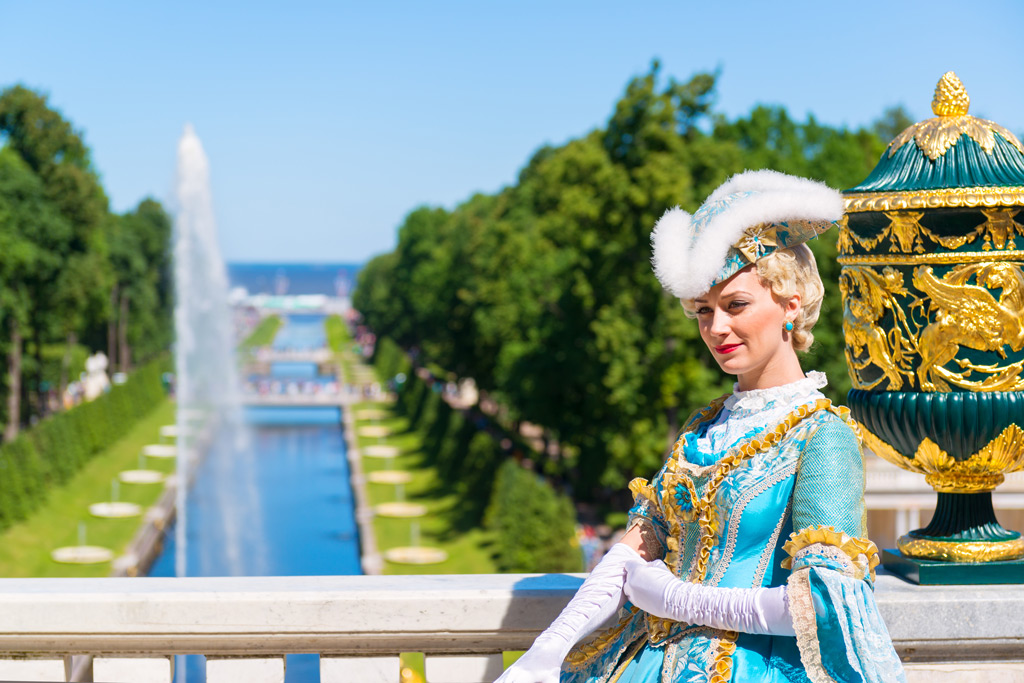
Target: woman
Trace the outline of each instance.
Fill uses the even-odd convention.
[[[750,681],[883,682],[906,680],[871,592],[878,551],[866,537],[863,460],[856,429],[845,408],[832,405],[818,390],[826,384],[822,373],[802,371],[795,352],[808,349],[824,291],[812,255],[804,242],[833,226],[843,213],[842,196],[820,183],[769,171],[739,173],[716,190],[693,216],[673,208],[657,223],[653,236],[655,274],[698,322],[701,336],[722,369],[738,378],[733,391],[691,417],[664,466],[651,481],[636,479],[629,485],[636,498],[626,535],[607,554],[562,613],[498,683],[654,683]],[[618,612],[616,625],[573,649],[577,642]]]

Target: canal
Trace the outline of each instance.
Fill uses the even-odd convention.
[[[269,576],[361,574],[359,546],[340,409],[332,406],[290,407],[253,406],[244,408],[246,448],[233,448],[233,438],[216,438],[199,463],[186,498],[186,573],[190,576]],[[290,315],[274,340],[275,348],[297,350],[325,347],[324,316]],[[270,368],[275,390],[309,390],[310,382],[323,386],[337,379],[319,374],[314,363],[282,363]],[[318,655],[288,655],[285,683],[318,683]],[[166,534],[165,547],[150,571],[150,576],[174,576],[177,549],[173,529]],[[176,680],[200,683],[205,680],[205,662],[201,656],[178,658]]]

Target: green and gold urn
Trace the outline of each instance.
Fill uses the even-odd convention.
[[[901,537],[897,545],[904,558],[957,563],[987,563],[1024,558],[1024,537],[999,525],[993,510],[991,496],[1006,474],[1024,467],[1024,274],[1024,148],[1015,135],[995,123],[968,115],[968,93],[952,71],[939,80],[931,107],[936,117],[917,123],[896,136],[867,180],[845,192],[846,212],[839,238],[846,355],[854,387],[849,396],[850,409],[863,428],[866,445],[879,456],[905,469],[923,474],[938,496],[935,514],[928,526]]]

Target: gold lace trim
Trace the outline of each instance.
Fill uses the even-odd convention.
[[[665,561],[676,575],[680,575],[681,550],[679,540],[683,535],[683,523],[697,521],[699,533],[694,566],[687,580],[702,584],[706,578],[711,551],[715,544],[719,530],[715,506],[718,490],[727,476],[744,462],[758,453],[778,445],[788,432],[812,414],[822,410],[828,410],[847,422],[860,439],[860,434],[855,422],[850,420],[848,408],[833,405],[828,399],[820,399],[812,404],[801,406],[790,413],[771,431],[759,439],[753,439],[732,449],[730,453],[710,468],[714,472],[702,496],[698,498],[691,476],[684,466],[685,461],[682,457],[685,434],[681,435],[666,466],[662,482],[662,498],[659,506],[670,528],[666,539],[667,551]],[[655,644],[667,638],[674,622],[657,616],[647,615],[647,627],[651,643]],[[684,485],[690,498],[690,510],[679,509],[674,498],[677,485]],[[652,487],[644,480],[634,492],[656,495]],[[722,407],[714,403],[701,414],[697,424]]]
[[[735,651],[738,633],[734,631],[728,631],[720,638],[715,639],[715,645],[716,652],[710,673],[709,683],[730,683],[732,679],[733,655]]]
[[[837,683],[827,672],[822,663],[816,628],[816,619],[810,589],[808,572],[798,572],[791,575],[787,584],[787,595],[801,660],[808,676],[812,683]]]
[[[799,407],[782,420],[773,430],[759,439],[753,439],[739,446],[713,466],[714,473],[702,496],[698,500],[691,477],[680,465],[685,438],[680,438],[673,450],[673,455],[667,465],[660,508],[670,526],[671,537],[679,538],[682,534],[682,523],[696,519],[700,530],[695,571],[689,580],[700,583],[705,579],[711,550],[717,537],[717,516],[715,512],[715,503],[719,487],[728,475],[744,462],[758,453],[778,445],[790,430],[809,416],[821,410],[829,410],[848,422],[849,409],[833,406],[828,399],[821,399],[812,404]],[[691,496],[692,511],[682,512],[674,502],[674,490],[678,484],[683,484]],[[670,542],[669,552],[665,563],[674,568],[680,560],[678,546],[673,549]]]
[[[836,548],[848,557],[854,569],[854,577],[860,579],[870,574],[872,581],[875,577],[875,568],[880,562],[877,547],[870,539],[852,537],[843,532],[836,531],[832,526],[805,527],[798,532],[792,533],[783,548],[789,556],[780,563],[783,569],[792,569],[794,559],[804,550],[811,546],[819,544]]]
[[[628,614],[620,618],[619,622],[589,642],[577,644],[566,656],[565,663],[571,667],[578,667],[584,664],[607,649],[610,644],[621,634],[640,608],[633,606]]]
[[[663,559],[665,554],[665,549],[661,542],[658,540],[657,535],[650,521],[642,517],[636,517],[626,530],[627,534],[635,528],[639,529],[640,538],[643,551],[647,560]]]

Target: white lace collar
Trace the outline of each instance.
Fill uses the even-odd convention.
[[[733,412],[759,410],[763,409],[771,404],[776,404],[781,401],[788,405],[794,405],[805,402],[799,399],[809,399],[819,394],[818,390],[827,385],[827,379],[824,373],[819,371],[809,371],[804,378],[788,384],[762,389],[757,389],[742,391],[738,389],[738,383],[734,385],[734,393],[724,401],[724,408]]]

